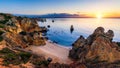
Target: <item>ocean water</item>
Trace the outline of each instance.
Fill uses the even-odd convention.
[[[51,18],[47,19],[47,22],[39,22],[37,23],[41,26],[49,27],[47,26],[50,25],[50,28],[48,28],[49,30],[46,35],[47,36],[49,40],[53,41],[63,46],[71,46],[72,44],[73,43],[78,39],[80,35],[82,35],[86,38],[91,34],[93,33],[96,28],[102,26],[100,27],[104,27],[105,31],[105,32],[109,30],[109,29],[114,31],[115,36],[114,37],[113,41],[117,41],[120,42],[120,19],[105,19],[89,18],[56,18],[50,19]],[[73,25],[74,29],[73,32],[70,30],[71,25]],[[54,20],[54,22],[51,21]]]

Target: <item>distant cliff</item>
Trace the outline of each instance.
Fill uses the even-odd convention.
[[[33,18],[90,18],[90,17],[84,14],[75,14],[63,13],[50,13],[52,14],[48,14],[38,15],[26,15],[14,14],[15,16],[19,16]]]
[[[76,14],[62,13],[50,13],[48,14],[42,14],[38,15],[40,14],[36,15],[32,15],[18,14],[13,14],[16,16],[26,17],[31,18],[97,18],[95,16],[91,16],[86,14],[78,13],[80,14]],[[110,17],[103,17],[106,18],[112,18],[113,19],[120,18],[120,17],[112,16]]]

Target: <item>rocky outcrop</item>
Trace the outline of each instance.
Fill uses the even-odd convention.
[[[17,47],[25,48],[29,46],[30,45],[45,45],[45,40],[42,36],[41,34],[42,34],[41,32],[46,30],[48,30],[42,27],[38,27],[40,26],[38,25],[36,20],[34,19],[22,17],[18,17],[8,14],[0,14],[0,23],[1,21],[3,26],[4,24],[4,28],[1,29],[5,32],[3,36],[4,40],[6,41],[8,46]],[[2,21],[3,20],[5,21]]]
[[[73,42],[73,47],[71,51],[70,49],[69,57],[73,59],[77,60],[77,63],[84,63],[88,65],[88,67],[93,68],[97,68],[99,67],[95,67],[94,65],[96,64],[96,66],[98,65],[99,66],[99,64],[98,63],[100,63],[101,64],[100,66],[103,64],[104,63],[105,63],[112,66],[113,63],[114,65],[115,66],[114,62],[115,64],[116,62],[119,63],[120,61],[120,53],[119,49],[120,49],[118,45],[114,42],[112,42],[112,40],[114,36],[114,32],[111,30],[107,30],[109,31],[105,33],[104,30],[104,28],[103,27],[99,27],[92,33],[94,34],[91,34],[86,40],[83,36],[79,36],[81,37],[76,41],[75,42],[74,44]],[[120,68],[120,63],[119,66]],[[98,68],[102,68],[100,67]],[[104,66],[103,68],[105,68]],[[90,67],[91,66],[93,67]]]
[[[21,36],[20,35],[7,32],[8,33],[6,33],[3,35],[4,39],[9,47],[15,48],[14,47],[26,48],[28,45],[23,41]]]
[[[21,23],[19,23],[22,30],[24,31],[31,32],[35,31],[39,31],[40,29],[38,26],[37,22],[33,19],[24,18],[19,22]]]
[[[47,61],[44,56],[35,56],[37,55],[28,50],[26,50],[26,47],[28,47],[32,45],[36,45],[39,46],[47,44],[45,43],[45,39],[42,35],[42,31],[48,30],[47,29],[42,27],[42,28],[38,25],[36,20],[35,19],[20,17],[13,16],[13,15],[0,13],[0,46],[1,44],[0,49],[0,67],[9,68],[37,68],[34,66],[38,66],[35,64],[41,65],[41,62],[42,62],[43,66],[45,64],[47,64],[41,61]],[[30,66],[26,64],[30,64],[32,66],[28,67]],[[5,66],[2,65],[7,65]],[[13,66],[18,66],[16,67]],[[2,58],[2,62],[1,60]]]

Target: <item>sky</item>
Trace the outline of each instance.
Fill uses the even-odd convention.
[[[0,12],[8,13],[19,14],[41,14],[56,13],[63,13],[78,14],[86,14],[90,15],[95,14],[112,15],[110,16],[114,15],[112,16],[119,15],[120,13],[120,0],[0,0]]]

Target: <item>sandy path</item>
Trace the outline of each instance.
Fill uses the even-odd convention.
[[[58,46],[58,44],[51,43],[47,41],[45,46],[32,46],[28,48],[33,51],[33,52],[37,54],[43,55],[47,58],[50,57],[54,60],[51,62],[55,63],[54,62],[64,63],[68,64],[72,62],[68,57],[69,51],[70,49],[69,48],[65,48],[60,46]]]

